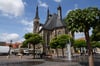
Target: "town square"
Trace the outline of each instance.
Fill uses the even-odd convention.
[[[98,0],[0,0],[0,47],[0,66],[100,66],[100,1]]]

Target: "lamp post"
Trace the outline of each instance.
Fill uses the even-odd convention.
[[[10,55],[12,44],[12,40],[10,40],[9,51],[9,55]]]
[[[12,40],[10,40],[9,49],[8,55],[7,58],[10,58],[11,47],[12,45]]]

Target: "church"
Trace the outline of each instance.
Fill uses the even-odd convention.
[[[40,21],[38,9],[38,5],[36,8],[36,13],[33,23],[33,27],[34,25],[33,29],[33,33],[39,33],[42,37],[44,41],[44,47],[48,47],[47,48],[49,47],[49,43],[51,40],[53,38],[59,35],[68,33],[67,29],[66,28],[66,24],[63,22],[62,17],[62,9],[60,5],[57,7],[57,13],[52,14],[51,15],[48,7],[47,11],[47,15],[46,20],[44,24],[41,24]],[[45,16],[45,15],[44,14],[44,16]]]

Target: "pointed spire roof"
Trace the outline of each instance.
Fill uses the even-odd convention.
[[[49,7],[47,10],[47,21],[49,18],[49,13],[50,15],[49,11]]]
[[[38,5],[37,4],[36,11],[35,19],[39,19],[38,9]]]
[[[60,10],[61,10],[61,6],[60,3],[57,9]]]

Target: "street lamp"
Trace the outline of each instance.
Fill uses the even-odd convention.
[[[10,44],[9,46],[11,49],[12,45],[12,40],[10,40]]]
[[[12,44],[12,40],[10,40],[9,51],[9,55],[10,55]]]

